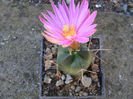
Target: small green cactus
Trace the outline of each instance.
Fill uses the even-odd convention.
[[[81,47],[80,45],[80,50],[75,52],[76,51],[72,51],[70,55],[69,49],[71,48],[62,48],[61,45],[58,49],[58,53],[57,58],[58,69],[69,74],[74,76],[81,77],[82,73],[81,72],[82,69],[86,70],[94,60],[94,55],[92,51],[88,51],[88,48],[82,45]]]

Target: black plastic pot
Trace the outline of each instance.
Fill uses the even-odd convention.
[[[103,93],[99,96],[81,96],[75,97],[77,96],[73,97],[75,96],[43,96],[43,90],[42,92],[43,86],[42,87],[43,83],[41,82],[43,82],[43,78],[45,73],[45,69],[44,54],[46,46],[44,45],[46,45],[45,42],[46,41],[44,37],[42,37],[41,45],[41,49],[40,64],[40,99],[100,99],[105,97],[105,92],[104,77],[104,71],[102,63],[102,61],[100,61],[100,65],[101,75],[101,79],[99,80],[101,80],[100,84],[101,82],[102,92],[100,93]],[[99,41],[99,48],[101,48],[101,43],[100,38],[96,37],[94,38],[97,38]],[[100,51],[100,58],[102,58],[102,51]]]

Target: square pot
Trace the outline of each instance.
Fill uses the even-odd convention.
[[[44,57],[45,57],[44,53],[47,51],[45,50],[47,46],[46,47],[46,42],[47,42],[43,36],[42,38],[41,45],[41,49],[40,64],[40,98],[43,99],[86,99],[84,98],[91,99],[100,99],[105,97],[105,92],[104,77],[104,71],[102,63],[102,62],[100,59],[99,63],[100,77],[97,78],[101,81],[100,82],[101,90],[100,89],[101,93],[101,94],[96,96],[92,95],[84,96],[45,96],[43,91],[44,89],[44,77],[46,72],[45,69],[45,62]],[[98,48],[101,49],[101,42],[99,37],[93,37],[92,40],[94,39],[95,41],[95,39],[98,40],[99,44],[98,43]],[[103,52],[99,51],[99,58],[101,59],[102,57],[102,53]]]

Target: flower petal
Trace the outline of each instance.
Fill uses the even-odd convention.
[[[90,26],[86,25],[84,25],[78,30],[78,34],[79,36],[83,34],[88,32],[93,29],[98,25],[96,24],[94,24]]]
[[[62,27],[62,25],[59,19],[51,12],[47,10],[47,11],[50,16],[61,29]]]
[[[59,42],[60,41],[56,39],[47,35],[44,33],[42,33],[42,34],[49,42],[60,45]]]
[[[72,41],[70,40],[65,40],[60,43],[63,47],[67,47],[72,44]]]
[[[88,11],[89,13],[88,6],[88,2],[85,0],[83,0],[82,5],[81,3],[80,9],[78,15],[77,25],[76,23],[77,26],[76,26],[78,29],[86,17],[87,15],[88,17]]]
[[[84,25],[91,25],[93,23],[96,16],[97,15],[97,11],[94,11],[84,23]]]
[[[62,38],[60,39],[64,38],[61,33],[62,32],[58,31],[60,32],[56,31],[56,28],[52,28],[48,25],[49,26],[45,25],[44,26],[44,27],[48,32],[53,34],[54,35],[55,35],[60,38]]]
[[[58,25],[58,23],[57,25],[53,19],[52,19],[47,15],[42,12],[43,13],[41,13],[48,22],[53,24],[55,28],[56,27],[58,30],[62,30],[61,29]]]
[[[62,3],[67,15],[69,18],[69,13],[68,8],[65,2],[65,0],[63,0]]]
[[[87,43],[89,40],[89,38],[81,37],[79,37],[75,39],[77,42],[82,43]]]
[[[55,5],[52,0],[50,0],[52,6],[55,14],[62,24],[63,26],[65,23],[65,22],[60,12],[59,11],[59,10]]]
[[[96,32],[96,29],[93,29],[87,32],[85,32],[79,35],[81,37],[88,37],[92,35]]]
[[[44,20],[40,15],[39,17],[40,21],[44,24],[48,24],[46,25],[50,24]]]
[[[69,17],[67,15],[65,10],[63,6],[59,3],[58,6],[59,6],[59,10],[63,17],[65,21],[65,24],[69,24]]]
[[[71,2],[69,8],[69,12],[70,20],[70,24],[74,24],[73,23],[75,16],[75,7],[74,0],[71,0]]]
[[[63,36],[55,33],[51,33],[50,31],[43,31],[46,33],[50,36],[59,40],[63,40],[65,38]]]

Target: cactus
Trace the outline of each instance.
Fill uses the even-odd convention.
[[[81,77],[81,70],[83,69],[87,69],[94,60],[94,56],[93,52],[89,51],[88,52],[88,48],[82,45],[80,48],[80,50],[75,52],[74,49],[70,55],[69,48],[63,48],[60,46],[59,45],[57,59],[58,69],[64,72],[74,76]]]
[[[90,9],[89,11],[88,6],[89,5],[88,0],[77,0],[82,2],[75,5],[74,1],[76,0],[69,0],[66,1],[71,1],[69,7],[66,6],[65,0],[63,0],[61,4],[57,7],[56,6],[52,0],[50,0],[51,4],[53,8],[54,14],[52,12],[48,11],[47,11],[49,15],[46,15],[46,14],[42,12],[42,16],[39,16],[40,21],[43,23],[45,29],[46,29],[42,34],[45,38],[45,39],[54,44],[56,44],[60,46],[58,50],[57,62],[59,69],[65,72],[75,76],[80,76],[81,74],[81,70],[84,69],[84,70],[87,69],[94,60],[94,54],[91,52],[89,52],[87,47],[83,46],[81,46],[81,47],[78,45],[83,44],[89,42],[89,37],[91,37],[96,31],[95,27],[96,29],[97,24],[93,24],[95,18],[97,14],[97,11],[90,13]],[[69,49],[73,50],[71,51],[73,52],[69,53]],[[80,51],[74,51],[78,49]]]

